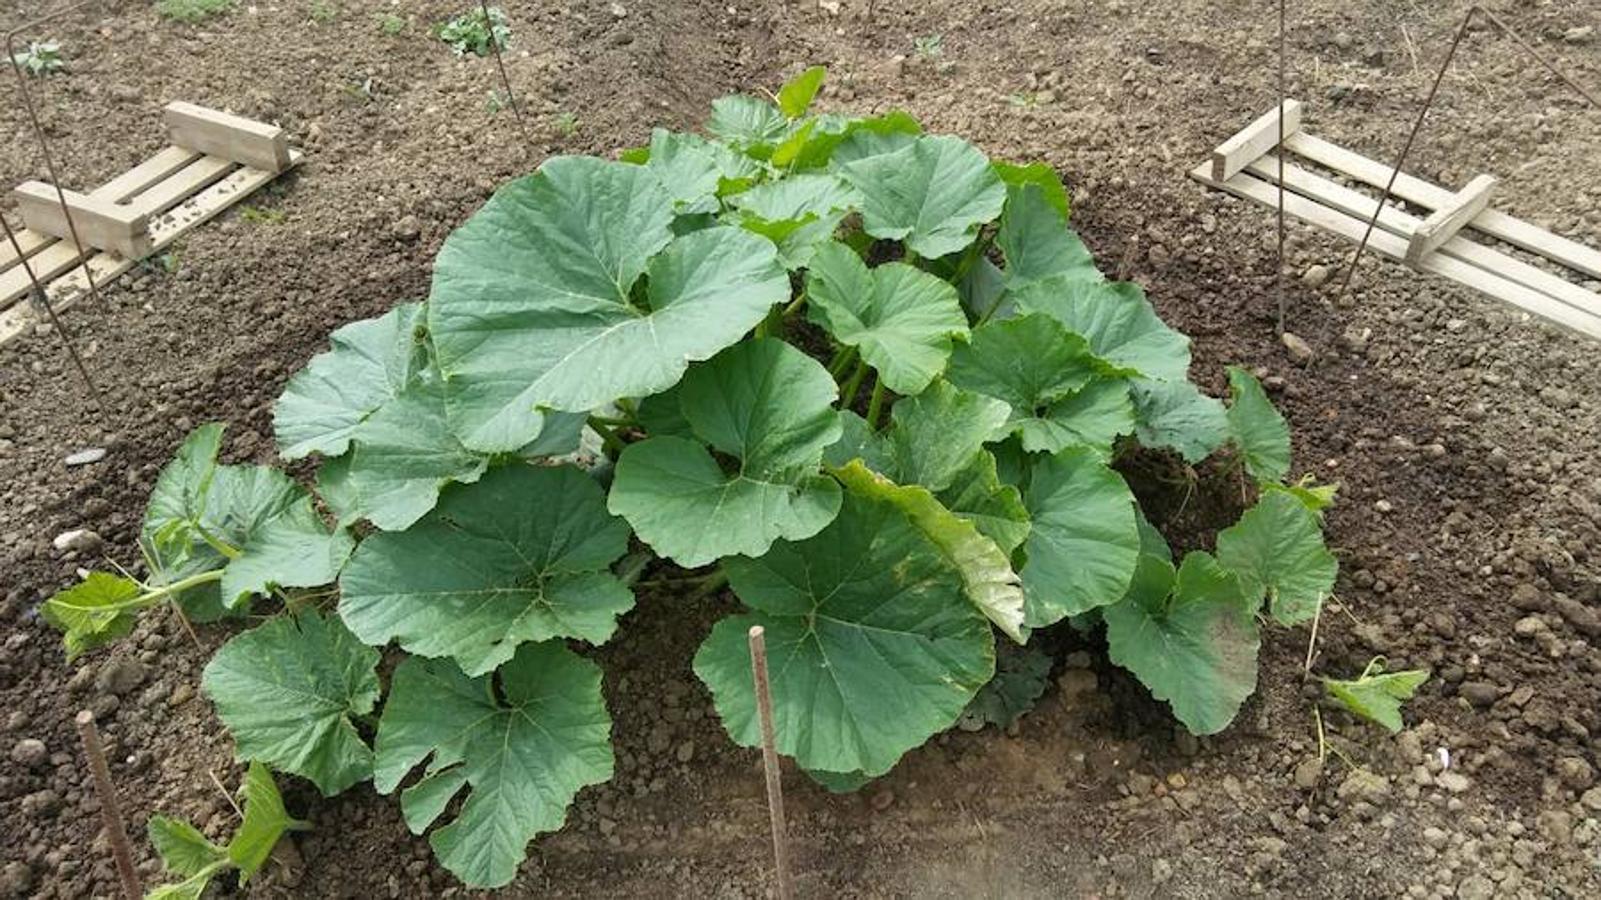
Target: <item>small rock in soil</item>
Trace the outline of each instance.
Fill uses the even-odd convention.
[[[16,861],[7,864],[0,872],[0,895],[8,897],[22,897],[28,895],[33,885],[33,873],[31,868],[26,862]]]
[[[1591,765],[1583,757],[1560,757],[1555,764],[1556,773],[1563,783],[1570,787],[1581,791],[1591,787],[1595,779],[1595,774]]]
[[[1487,708],[1493,705],[1500,697],[1500,690],[1496,685],[1481,681],[1469,681],[1459,686],[1459,693],[1473,705],[1478,708]]]
[[[1303,274],[1302,281],[1305,285],[1311,288],[1318,288],[1328,281],[1331,273],[1327,266],[1319,264],[1310,266]]]
[[[870,800],[870,804],[873,809],[881,812],[893,805],[895,798],[893,791],[887,788],[874,794]]]
[[[1587,606],[1564,595],[1558,594],[1553,599],[1553,604],[1557,612],[1577,631],[1589,637],[1601,637],[1601,616]]]
[[[106,457],[108,451],[104,448],[94,447],[84,449],[71,454],[63,460],[64,464],[69,467],[74,467],[92,464],[100,461]]]
[[[119,696],[130,692],[142,682],[145,677],[145,668],[138,660],[131,657],[117,657],[106,663],[99,671],[96,677],[96,686],[101,691]]]
[[[1308,365],[1316,355],[1310,345],[1303,339],[1291,332],[1286,331],[1281,336],[1281,340],[1292,361],[1299,365]]]
[[[46,746],[42,741],[36,739],[29,738],[18,741],[13,747],[10,756],[13,762],[31,768],[35,768],[45,763],[48,759],[48,754]]]
[[[103,542],[101,538],[96,532],[86,529],[74,529],[62,533],[53,538],[52,545],[58,553],[75,552],[91,553],[100,548]]]
[[[1594,39],[1595,31],[1595,26],[1581,26],[1568,29],[1564,33],[1563,38],[1566,42],[1576,44],[1585,44],[1590,42]]]
[[[695,752],[695,743],[691,740],[686,740],[677,748],[676,755],[677,760],[681,763],[688,763],[693,759]]]
[[[1304,760],[1295,767],[1293,774],[1293,779],[1297,788],[1308,790],[1315,788],[1319,783],[1323,769],[1323,763],[1314,756]]]
[[[1468,790],[1472,783],[1469,777],[1459,772],[1447,771],[1435,776],[1436,783],[1451,793],[1462,793]]]
[[[1363,801],[1377,806],[1383,803],[1389,797],[1391,787],[1389,781],[1385,777],[1363,769],[1359,769],[1354,771],[1343,780],[1337,790],[1340,799],[1348,801]]]
[[[1462,881],[1457,888],[1456,895],[1459,900],[1490,900],[1495,896],[1496,890],[1494,883],[1488,878],[1482,875],[1472,875]]]

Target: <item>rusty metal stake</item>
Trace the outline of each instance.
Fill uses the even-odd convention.
[[[101,810],[105,833],[111,846],[123,892],[127,900],[141,900],[142,888],[133,861],[132,851],[127,836],[93,713],[87,709],[78,713],[75,721],[90,767]]]
[[[41,284],[9,224],[0,215],[0,226],[30,281],[33,303],[43,310],[60,337],[79,374],[89,389],[93,400],[101,410],[106,408],[102,395],[89,373],[68,332],[50,303],[45,287]]]
[[[786,822],[784,811],[778,754],[776,748],[770,687],[763,626],[752,626],[748,633],[755,691],[760,723],[767,794],[769,804],[778,894],[780,900],[790,900],[794,894],[789,865]]]
[[[525,158],[531,153],[532,142],[529,137],[526,122],[510,82],[503,58],[500,41],[496,35],[487,0],[480,0],[480,7],[485,19],[485,27],[488,33],[490,46],[494,55],[502,84],[507,95],[508,103],[513,110],[523,142],[522,150]]]

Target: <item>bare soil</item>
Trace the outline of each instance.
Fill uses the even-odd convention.
[[[190,817],[215,835],[232,828],[232,813],[208,775],[237,780],[230,742],[196,687],[201,665],[228,630],[205,629],[198,650],[172,620],[151,616],[128,643],[68,666],[36,604],[103,555],[126,562],[154,475],[186,431],[204,420],[229,422],[228,459],[271,462],[270,402],[336,326],[424,296],[438,243],[503,181],[555,153],[604,153],[644,142],[652,125],[696,126],[715,95],[775,84],[808,63],[831,67],[824,106],[859,113],[900,107],[1001,157],[1050,161],[1075,194],[1074,221],[1105,266],[1145,284],[1163,316],[1195,338],[1195,377],[1222,394],[1225,363],[1263,369],[1295,431],[1296,467],[1342,483],[1328,531],[1343,564],[1337,603],[1321,622],[1315,671],[1351,677],[1373,656],[1434,671],[1395,738],[1323,706],[1329,754],[1320,769],[1305,629],[1269,633],[1258,695],[1220,738],[1192,740],[1094,644],[1064,637],[1054,686],[1014,735],[954,733],[934,740],[860,795],[831,796],[792,772],[785,785],[804,897],[1381,897],[1601,897],[1601,482],[1601,349],[1436,278],[1368,257],[1347,298],[1335,291],[1349,246],[1293,226],[1287,263],[1289,324],[1317,353],[1310,366],[1294,365],[1274,335],[1276,268],[1271,213],[1204,190],[1181,173],[1274,102],[1276,36],[1268,7],[1204,0],[929,4],[899,0],[830,4],[693,0],[507,3],[517,42],[506,62],[527,121],[486,106],[498,84],[492,60],[457,60],[425,30],[471,4],[326,1],[330,22],[299,0],[245,7],[195,27],[160,20],[147,3],[101,2],[37,35],[62,40],[72,71],[36,84],[43,117],[70,187],[91,188],[160,147],[159,107],[180,98],[283,124],[308,156],[298,173],[184,240],[176,272],[137,271],[65,317],[104,395],[97,408],[49,331],[0,347],[1,753],[0,895],[79,898],[117,890],[70,721],[80,707],[99,712],[131,826],[158,812]],[[689,666],[694,647],[733,599],[644,596],[615,642],[601,650],[619,754],[617,779],[582,794],[565,831],[540,839],[508,895],[766,897],[766,816],[757,756],[729,744]],[[1408,168],[1447,186],[1487,171],[1504,179],[1495,205],[1601,247],[1601,117],[1492,31],[1476,30],[1460,52]],[[1309,0],[1290,4],[1290,94],[1308,102],[1308,129],[1380,160],[1395,154],[1465,4]],[[328,801],[297,783],[287,799],[316,829],[294,838],[300,861],[249,887],[258,896],[433,897],[461,890],[402,823],[397,802],[365,787]],[[1601,13],[1584,0],[1507,0],[1495,9],[1586,85],[1601,85]],[[45,175],[17,108],[0,111],[0,185]],[[78,527],[102,536],[101,554],[58,554],[50,539]],[[44,742],[47,758],[26,764],[9,755],[26,738]],[[68,468],[63,458],[88,446],[111,451],[101,463]],[[410,20],[399,36],[381,33],[381,11]],[[141,839],[141,871],[154,884],[159,866]],[[914,53],[916,39],[935,35],[939,54]]]

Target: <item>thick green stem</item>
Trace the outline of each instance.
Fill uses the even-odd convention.
[[[963,255],[950,279],[950,283],[959,287],[964,278],[972,267],[985,252],[992,241],[992,236],[988,235],[974,241]]]
[[[636,423],[632,418],[612,417],[595,414],[591,414],[589,420],[591,423],[598,422],[603,425],[614,428],[620,428],[633,427]]]
[[[783,319],[788,319],[800,311],[805,306],[807,299],[807,294],[803,291],[788,305],[784,309],[782,315]]]
[[[875,375],[874,385],[868,407],[866,418],[869,428],[875,431],[879,428],[879,417],[885,393],[885,388],[881,378]]]
[[[223,575],[222,568],[201,573],[169,584],[153,588],[143,584],[145,590],[139,596],[114,604],[87,606],[79,606],[59,600],[51,601],[56,607],[85,613],[103,613],[149,607],[189,589],[208,583],[220,581]]]
[[[829,374],[837,381],[840,377],[849,367],[851,363],[855,361],[858,351],[855,346],[842,346],[831,360],[828,367]]]
[[[614,430],[603,422],[597,421],[597,417],[591,416],[586,424],[601,437],[605,448],[615,456],[622,452],[624,445]]]
[[[841,391],[841,399],[842,407],[847,408],[853,403],[868,368],[865,360],[858,362],[855,370],[850,378]]]

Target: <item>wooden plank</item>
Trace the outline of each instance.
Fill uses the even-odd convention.
[[[1601,252],[1496,210],[1486,209],[1467,226],[1595,278],[1601,278]],[[1390,178],[1392,168],[1304,132],[1286,139],[1285,148],[1291,152],[1362,182],[1382,189]],[[1393,192],[1398,198],[1435,211],[1448,204],[1453,196],[1452,192],[1402,172],[1396,177]]]
[[[171,208],[205,187],[217,181],[234,169],[236,164],[230,160],[215,156],[203,156],[137,196],[129,205],[152,216]]]
[[[201,156],[198,152],[175,146],[170,146],[158,151],[155,155],[90,192],[90,196],[123,204],[188,165]]]
[[[1280,109],[1267,112],[1217,147],[1214,152],[1211,167],[1211,176],[1218,181],[1227,180],[1264,153],[1275,148],[1279,142],[1279,115]],[[1299,131],[1302,121],[1302,106],[1298,100],[1289,99],[1282,102],[1283,130],[1286,137]]]
[[[1424,258],[1418,267],[1423,271],[1443,276],[1587,336],[1601,340],[1601,316],[1575,308],[1516,282],[1443,253],[1436,253]],[[1368,222],[1291,192],[1285,192],[1285,213],[1355,243],[1362,239]],[[1240,173],[1223,182],[1211,178],[1211,164],[1203,164],[1190,171],[1191,176],[1202,183],[1270,207],[1278,207],[1277,187],[1245,173]],[[1375,229],[1367,245],[1376,252],[1396,260],[1404,260],[1408,240],[1385,230]]]
[[[244,165],[273,173],[282,171],[291,165],[286,134],[282,128],[177,100],[165,107],[164,116],[175,144],[210,155],[222,157]]]
[[[70,190],[59,190],[43,182],[29,181],[17,186],[13,191],[12,196],[28,229],[68,241],[75,233],[81,243],[99,249],[110,250],[131,258],[138,258],[148,254],[150,247],[147,217],[125,206]],[[64,198],[67,210],[61,206]]]
[[[1450,203],[1432,212],[1412,233],[1405,262],[1415,267],[1423,256],[1437,249],[1452,238],[1473,219],[1486,208],[1498,180],[1492,176],[1480,174],[1473,179],[1460,191],[1454,195]]]
[[[276,178],[278,173],[246,167],[241,168],[165,213],[154,218],[150,227],[153,240],[153,253],[165,249],[187,231],[204,223]],[[53,308],[59,311],[69,308],[88,294],[88,280],[81,266],[50,284],[47,290]],[[37,320],[30,304],[19,304],[0,312],[0,344],[32,328]],[[105,285],[134,266],[135,261],[105,253],[99,253],[90,258],[88,265],[93,272],[96,284]],[[303,155],[297,151],[290,151],[290,166],[298,165]]]
[[[168,146],[137,166],[90,192],[90,196],[116,202],[124,202],[202,156],[198,153],[175,146]],[[25,257],[30,257],[52,243],[58,238],[18,226],[13,230]],[[7,270],[16,263],[18,256],[8,240],[0,240],[0,272]]]
[[[1601,296],[1561,277],[1508,254],[1458,235],[1441,246],[1438,251],[1547,295],[1577,309],[1601,314]],[[1292,164],[1285,164],[1284,173],[1286,189],[1367,222],[1372,216],[1377,199]],[[1385,205],[1379,215],[1378,226],[1392,234],[1409,239],[1420,223],[1419,219],[1393,206]],[[1247,167],[1246,171],[1273,185],[1277,183],[1278,168],[1276,156],[1270,153]]]

